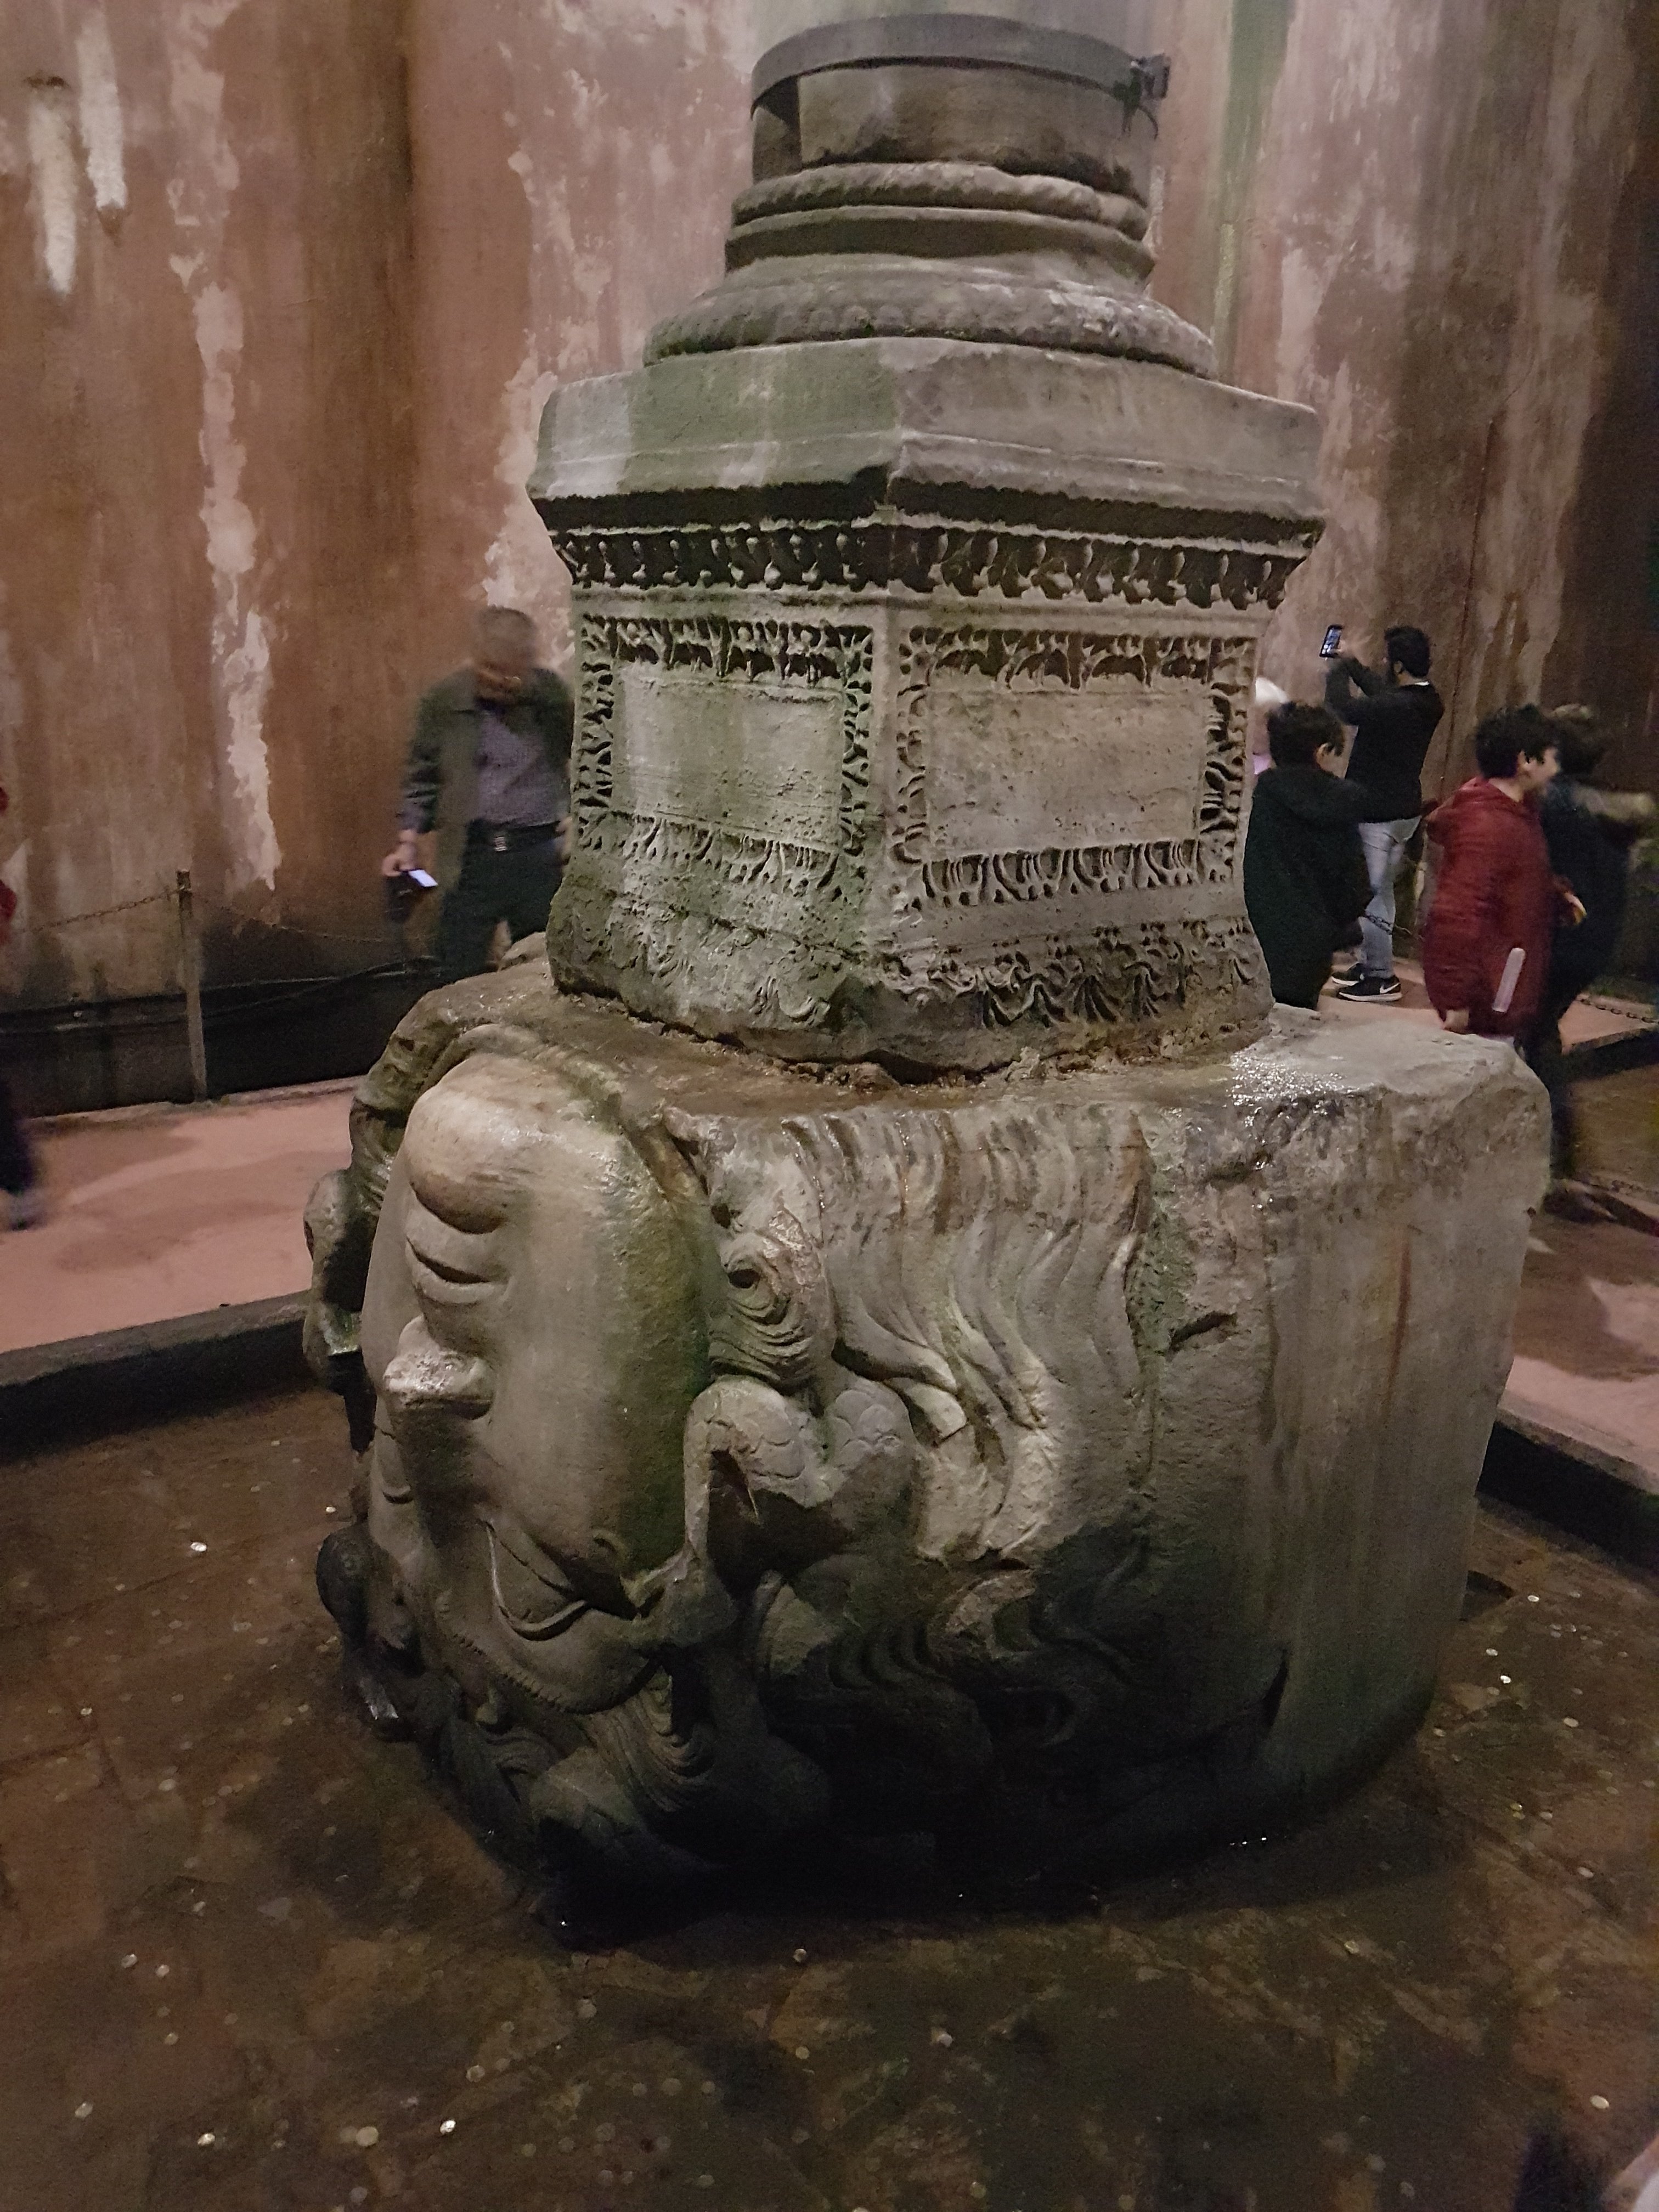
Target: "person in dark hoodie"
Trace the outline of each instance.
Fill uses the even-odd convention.
[[[1585,911],[1578,927],[1558,916],[1550,952],[1548,975],[1538,1013],[1524,1042],[1528,1060],[1549,1091],[1552,1109],[1553,1171],[1558,1181],[1571,1181],[1577,1171],[1577,1133],[1571,1087],[1565,1079],[1560,1023],[1575,999],[1610,968],[1621,935],[1627,896],[1630,848],[1656,818],[1655,801],[1646,793],[1602,791],[1592,781],[1609,739],[1593,708],[1570,705],[1550,711],[1560,771],[1539,796],[1539,813],[1553,870],[1571,886]]]
[[[1370,795],[1370,809],[1359,831],[1370,875],[1370,896],[1362,927],[1360,963],[1344,980],[1340,996],[1360,1000],[1398,1001],[1401,991],[1392,966],[1396,883],[1401,860],[1424,811],[1419,781],[1428,750],[1443,713],[1440,695],[1430,679],[1431,642],[1420,629],[1397,625],[1384,635],[1384,671],[1372,672],[1351,655],[1335,660],[1327,680],[1327,704],[1356,731],[1347,775]]]
[[[1539,812],[1538,796],[1559,772],[1555,729],[1537,707],[1503,708],[1480,723],[1474,738],[1479,775],[1465,783],[1428,819],[1428,834],[1442,854],[1437,890],[1423,938],[1423,969],[1429,996],[1447,1030],[1519,1040],[1528,1034],[1542,1003],[1557,913],[1583,921],[1583,905],[1553,871]]]
[[[1316,1008],[1338,949],[1354,942],[1357,923],[1372,894],[1358,824],[1366,817],[1370,796],[1340,771],[1344,733],[1335,716],[1323,707],[1288,702],[1273,708],[1267,723],[1272,765],[1255,784],[1245,848],[1244,889],[1249,918],[1267,958],[1274,1000],[1287,1004]]]

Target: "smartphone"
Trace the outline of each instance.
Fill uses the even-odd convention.
[[[385,879],[385,901],[387,918],[394,923],[402,924],[410,917],[424,895],[437,889],[436,878],[421,868],[410,868]]]
[[[1516,947],[1511,950],[1506,961],[1498,988],[1492,999],[1492,1011],[1498,1015],[1507,1014],[1511,1007],[1526,961],[1526,948]]]
[[[1344,628],[1340,623],[1329,626],[1327,630],[1320,650],[1320,658],[1328,660],[1335,659],[1340,652]]]

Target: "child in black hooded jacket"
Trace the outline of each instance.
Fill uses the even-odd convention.
[[[1267,722],[1273,766],[1258,778],[1253,794],[1244,859],[1244,890],[1249,919],[1266,955],[1275,1000],[1310,1008],[1316,1006],[1337,951],[1357,941],[1358,921],[1372,895],[1358,824],[1367,817],[1370,794],[1340,775],[1344,734],[1337,718],[1326,708],[1290,702],[1274,708]]]

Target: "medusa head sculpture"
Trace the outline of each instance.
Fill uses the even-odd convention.
[[[511,973],[426,1001],[362,1090],[351,1167],[313,1197],[312,1358],[349,1399],[361,1463],[356,1522],[325,1545],[319,1577],[370,1711],[422,1741],[488,1830],[514,1850],[647,1884],[696,1877],[814,1829],[929,1829],[953,1850],[1044,1865],[1201,1826],[1273,1716],[1284,1651],[1249,1625],[1233,1630],[1223,1664],[1192,1620],[1224,1618],[1229,1552],[1163,1524],[1155,1474],[1158,1388],[1146,1344],[1153,1171],[1134,1111],[1097,1101],[1069,1108],[940,1092],[903,1105],[796,1077],[789,1111],[734,1104],[720,1047],[686,1046],[705,1079],[668,1089],[597,1056],[583,1031],[601,1017]]]

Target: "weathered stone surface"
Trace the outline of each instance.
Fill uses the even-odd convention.
[[[1070,177],[1094,185],[1142,177],[1154,135],[1145,117],[1135,122],[1109,90],[995,67],[932,67],[900,64],[822,71],[799,80],[799,162],[809,169],[826,163],[873,161],[980,161],[1012,172]]]
[[[615,992],[635,1011],[800,1058],[887,1056],[915,1066],[987,1066],[1111,1032],[1124,1051],[1202,1050],[1244,1041],[1266,1013],[1265,992],[1240,893],[1245,714],[1259,631],[1316,528],[1310,416],[1144,365],[911,340],[765,350],[673,362],[579,387],[550,408],[533,495],[578,583],[581,670],[573,860],[549,930],[554,970],[567,982]]]
[[[847,7],[813,10],[805,22],[793,9],[757,10],[757,29],[763,51],[755,73],[757,174],[860,160],[969,160],[1098,183],[1115,175],[1134,177],[1144,198],[1162,82],[1120,41],[1120,27],[1100,8],[1021,6],[963,9],[922,7]]]
[[[1158,361],[1205,376],[1214,374],[1212,341],[1146,293],[1153,258],[1146,244],[1146,196],[1127,159],[1053,160],[1030,175],[975,118],[994,72],[969,72],[975,112],[952,132],[908,133],[915,158],[901,159],[905,137],[884,127],[848,132],[846,154],[833,166],[802,168],[793,158],[756,167],[763,182],[738,201],[724,283],[659,325],[647,349],[647,360],[739,348],[881,337],[931,337]],[[939,198],[910,196],[903,219],[895,213],[890,173],[908,167],[914,187],[934,179]],[[767,197],[810,182],[819,186],[816,204],[767,212]],[[1032,204],[1058,199],[1068,184],[1096,204],[1083,219]],[[935,77],[939,71],[843,71],[866,98],[866,82]],[[1017,115],[1019,103],[1004,94],[994,112]],[[1013,186],[1038,187],[1018,205]]]
[[[1017,23],[1109,40],[1121,40],[1120,19],[1127,13],[1123,0],[750,0],[757,44],[765,49],[803,32],[828,24],[896,15],[951,15],[993,17]]]
[[[589,531],[611,528],[647,545],[656,530],[787,514],[802,494],[836,495],[823,520],[842,526],[884,520],[937,524],[971,493],[999,493],[1010,501],[981,527],[1077,532],[1115,507],[1137,509],[1138,535],[1188,553],[1237,551],[1242,573],[1251,554],[1272,550],[1281,558],[1277,592],[1317,534],[1319,427],[1312,410],[1144,364],[922,338],[895,338],[660,362],[644,371],[583,380],[556,392],[546,410],[531,495],[580,585],[599,580],[586,550]],[[1121,593],[1132,603],[1189,596],[1182,568],[1164,581],[1125,576]],[[764,571],[716,567],[676,579],[716,587],[764,580]],[[1022,583],[1042,599],[1064,596],[1067,586],[1048,574]],[[1194,558],[1192,580],[1204,605],[1220,582]],[[637,574],[617,567],[606,580],[659,581],[643,564]],[[716,514],[720,494],[744,494],[743,508]],[[678,513],[652,505],[677,495]],[[883,583],[879,572],[847,580]]]
[[[555,397],[532,492],[574,580],[580,667],[572,858],[546,933],[553,981],[524,969],[427,1000],[364,1089],[352,1172],[316,1194],[312,1347],[367,1447],[362,1520],[324,1549],[319,1577],[374,1720],[419,1735],[486,1827],[524,1850],[651,1885],[753,1861],[813,1832],[931,1832],[946,1855],[1041,1869],[1169,1850],[1292,1815],[1382,1754],[1422,1711],[1462,1585],[1466,1534],[1544,1151],[1539,1087],[1503,1048],[1377,1026],[1333,1049],[1310,1018],[1274,1030],[1242,897],[1246,707],[1261,627],[1319,527],[1311,415],[1204,381],[1208,343],[1149,298],[1144,148],[1158,72],[1062,33],[1047,4],[1006,20],[815,33],[758,72],[757,187],[738,202],[724,284],[654,335],[645,370]]]
[[[325,1551],[323,1586],[380,1704],[428,1741],[487,1824],[558,1861],[573,1850],[644,1882],[690,1875],[819,1828],[933,1830],[948,1850],[1037,1866],[1176,1846],[1291,1814],[1380,1755],[1419,1716],[1461,1596],[1467,1527],[1542,1162],[1542,1094],[1502,1047],[1376,1024],[1333,1046],[1311,1018],[1284,1018],[1265,1042],[1201,1069],[1135,1071],[1115,1065],[896,1089],[867,1069],[818,1077],[643,1026],[520,970],[428,998],[363,1087],[350,1173],[314,1207],[319,1304],[334,1382],[357,1346],[377,1407],[361,1523]]]
[[[844,208],[921,208],[939,215],[954,208],[1063,218],[1071,222],[1110,226],[1128,239],[1143,240],[1148,227],[1146,211],[1138,198],[1046,174],[1019,175],[974,159],[970,161],[866,162],[802,171],[754,184],[733,203],[734,235],[746,225],[794,212]]]
[[[738,202],[725,283],[657,328],[646,357],[874,336],[930,336],[1159,361],[1203,374],[1214,373],[1211,340],[1146,294],[1153,258],[1146,240],[1158,108],[1169,71],[1111,43],[1098,17],[1056,22],[1054,9],[949,10],[892,8],[849,9],[798,27],[764,52],[754,75],[753,173],[763,196],[803,179],[835,180],[832,193],[812,206],[761,213],[751,192]],[[1010,205],[1009,187],[1029,182],[1055,192],[1091,187],[1097,204],[1082,221]],[[860,182],[900,168],[910,172],[908,219],[896,215],[890,191],[862,199]],[[1126,219],[1102,218],[1100,198],[1122,204]]]
[[[957,262],[860,251],[777,258],[735,270],[720,287],[659,326],[647,349],[649,359],[743,348],[915,336],[1072,351],[1161,362],[1202,374],[1213,368],[1213,351],[1205,337],[1105,270],[1097,282],[1086,282],[1069,265],[1021,271],[1000,257]]]

